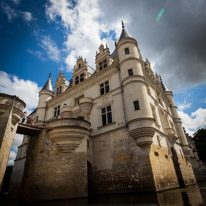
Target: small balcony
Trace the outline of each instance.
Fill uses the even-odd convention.
[[[175,130],[172,128],[165,128],[165,134],[168,136],[174,136],[175,134]]]

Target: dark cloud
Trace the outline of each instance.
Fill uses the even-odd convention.
[[[148,57],[151,62],[156,64],[154,70],[161,75],[170,88],[176,91],[198,85],[206,82],[206,11],[206,1],[202,0],[195,1],[193,0],[145,0],[132,0],[128,1],[120,0],[115,0],[109,1],[103,0],[101,4],[106,21],[114,21],[125,17],[131,21],[126,26],[128,30],[137,40],[144,59]],[[158,22],[154,21],[162,8],[166,10]]]

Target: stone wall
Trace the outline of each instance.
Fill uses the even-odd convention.
[[[24,171],[25,164],[26,158],[26,154],[28,143],[28,136],[24,135],[22,144],[18,147],[18,152],[16,158],[14,162],[14,164],[11,177],[9,188],[9,198],[17,198],[19,195],[22,182]]]
[[[13,140],[15,136],[18,124],[23,115],[23,110],[25,106],[25,103],[21,100],[18,97],[0,93],[0,191],[1,189],[3,178],[5,173],[8,160]]]
[[[181,171],[182,173],[185,185],[197,184],[195,183],[197,183],[194,173],[192,166],[189,160],[188,160],[183,156],[179,154],[178,157],[179,162]]]
[[[60,148],[58,145],[58,141],[52,139],[50,135],[50,128],[49,130],[45,130],[37,136],[34,136],[30,138],[28,149],[25,169],[21,191],[21,199],[28,201],[62,199],[84,197],[88,196],[87,163],[87,136],[85,132],[85,138],[81,139],[80,144],[71,150],[64,150],[62,143]],[[68,131],[64,133],[68,138],[72,142],[70,135],[71,132]],[[76,127],[76,138],[78,138],[78,132],[82,131]],[[61,122],[65,122],[68,120],[64,119],[62,120],[55,120]],[[59,136],[61,140],[62,134],[60,131]]]
[[[160,147],[152,143],[150,153],[150,157],[152,168],[152,169],[154,176],[155,186],[157,191],[165,190],[168,189],[175,188],[179,187],[178,179],[177,178],[174,167],[172,159],[167,147],[164,146]]]
[[[109,133],[107,133],[97,136],[93,140],[93,171],[94,189],[95,193],[103,194],[106,193],[122,193],[126,192],[147,191],[155,191],[153,176],[149,156],[149,150],[147,147],[143,148],[138,147],[135,142],[132,138],[128,136],[128,132],[127,128],[123,128]]]

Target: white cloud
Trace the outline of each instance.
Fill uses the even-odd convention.
[[[10,160],[14,160],[16,156],[16,153],[13,151],[11,151],[9,157]]]
[[[14,160],[9,160],[8,163],[8,165],[14,165]]]
[[[31,13],[27,11],[28,12],[22,12],[22,17],[28,22],[29,22],[33,19],[32,14],[33,13]]]
[[[41,38],[41,44],[39,44],[40,48],[41,46],[47,54],[49,59],[50,59],[55,62],[60,62],[61,60],[60,52],[56,44],[51,38],[50,36],[44,36],[42,40]]]
[[[184,102],[185,103],[179,104],[178,103],[178,108],[180,111],[184,111],[185,109],[189,109],[192,105],[192,103],[187,103],[185,99]]]
[[[190,135],[193,135],[194,132],[200,128],[206,128],[206,109],[200,108],[199,108],[194,112],[193,112],[189,115],[185,113],[182,111],[178,111],[183,124],[183,128],[184,126],[186,130]]]
[[[36,82],[31,82],[33,81],[20,79],[17,76],[8,74],[8,73],[1,71],[0,72],[0,92],[2,93],[6,93],[12,95],[16,95],[26,103],[26,108],[29,112],[30,111],[36,107],[38,103],[38,98],[39,92],[41,88],[39,87],[38,86]]]
[[[45,61],[46,61],[46,57],[45,59],[43,52],[39,51],[34,51],[30,49],[27,49],[26,51],[31,54],[39,58],[40,60]]]
[[[206,103],[206,97],[202,99],[201,100],[202,103]]]
[[[16,135],[12,144],[12,148],[16,153],[19,145],[20,146],[22,142],[23,138],[23,135],[19,134],[16,134]]]
[[[114,43],[109,34],[109,31],[112,30],[119,34],[121,29],[119,20],[114,23],[110,22],[110,25],[106,25],[102,20],[103,15],[99,6],[99,0],[81,0],[77,1],[75,6],[70,2],[66,0],[62,0],[58,1],[54,0],[50,0],[48,5],[46,7],[46,14],[50,21],[54,21],[61,24],[65,29],[67,39],[64,43],[69,54],[65,58],[65,62],[68,67],[68,71],[72,71],[73,67],[76,63],[76,58],[79,56],[83,56],[83,58],[87,58],[88,63],[93,67],[95,67],[94,63],[95,61],[94,57],[97,50],[101,43],[107,43],[112,52],[114,48]],[[106,32],[107,36],[101,39],[101,32]],[[60,17],[61,21],[58,21],[58,17]]]
[[[10,150],[9,160],[7,164],[9,165],[13,165],[14,164],[14,160],[15,160],[17,154],[18,148],[22,143],[23,137],[24,136],[20,134],[16,134],[16,135],[13,142],[11,152]]]
[[[27,22],[29,22],[33,20],[32,13],[27,11],[22,11],[15,9],[12,8],[8,5],[4,3],[2,3],[1,6],[3,11],[7,16],[9,21],[11,22],[13,19],[18,18],[19,18],[19,17],[23,19]],[[14,0],[12,1],[17,3],[16,4],[21,1],[18,1],[16,0],[15,2]]]
[[[3,12],[7,14],[8,20],[11,21],[15,18],[18,17],[18,12],[10,7],[9,5],[3,4],[1,6],[3,10]]]
[[[17,5],[20,4],[21,0],[12,0],[13,3]]]

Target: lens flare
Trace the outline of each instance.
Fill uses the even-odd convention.
[[[156,22],[158,22],[161,18],[163,15],[165,11],[165,9],[163,7],[158,14],[156,18]]]

